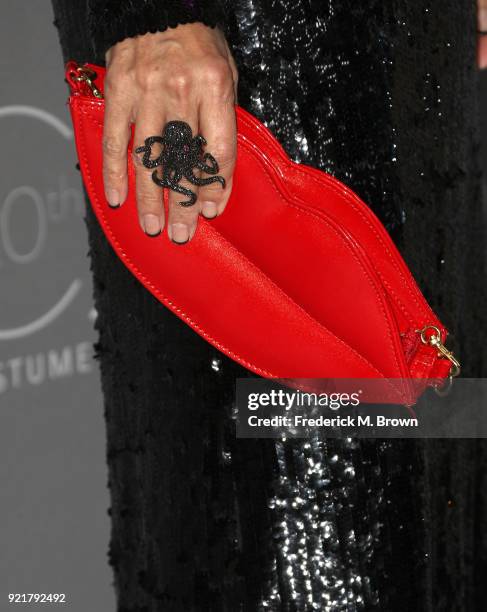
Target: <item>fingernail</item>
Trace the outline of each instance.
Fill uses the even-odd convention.
[[[106,197],[109,204],[112,208],[116,208],[120,206],[121,202],[119,193],[117,190],[113,189],[108,189],[106,193]]]
[[[479,14],[478,27],[480,31],[487,31],[487,9],[480,9]]]
[[[203,216],[209,219],[216,217],[217,213],[217,208],[216,203],[207,201],[208,202],[203,202],[202,207],[202,212]]]
[[[187,225],[180,223],[173,223],[171,227],[170,237],[172,241],[179,244],[187,243],[190,237],[189,233],[189,229]]]
[[[161,233],[161,226],[159,217],[155,215],[151,214],[146,214],[143,218],[143,224],[145,233],[151,237],[155,237]]]

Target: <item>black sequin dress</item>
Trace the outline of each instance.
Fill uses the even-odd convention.
[[[112,253],[88,207],[87,220],[100,340],[97,345],[106,410],[112,526],[110,551],[120,612],[359,611],[468,612],[485,609],[486,541],[486,446],[478,441],[351,440],[307,441],[236,440],[231,416],[235,378],[248,373],[204,342],[144,290]],[[216,4],[240,71],[239,103],[268,124],[292,158],[330,172],[356,190],[386,224],[432,306],[454,334],[454,349],[464,363],[466,376],[485,374],[485,328],[481,319],[485,275],[482,258],[483,225],[477,152],[478,146],[475,53],[475,6],[472,0],[364,2],[345,0],[239,0]],[[102,62],[107,37],[89,35],[86,2],[52,0],[65,59]],[[152,5],[151,30],[173,25],[167,12],[177,4],[176,22],[199,20],[213,26],[212,2],[161,2],[140,3],[140,12]],[[124,5],[137,13],[137,3],[105,1],[96,18],[112,20],[126,36],[143,32],[144,25],[130,26],[116,7]]]

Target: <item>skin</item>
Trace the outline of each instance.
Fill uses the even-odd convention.
[[[107,70],[105,85],[105,119],[103,144],[105,196],[112,207],[120,206],[127,198],[127,152],[131,124],[135,123],[134,149],[143,144],[147,137],[161,134],[166,123],[172,120],[184,120],[192,127],[193,135],[202,134],[208,142],[206,149],[218,160],[219,172],[226,180],[225,189],[218,182],[201,188],[190,185],[184,178],[180,184],[196,192],[197,200],[194,206],[186,208],[179,205],[181,195],[169,190],[168,218],[166,223],[162,189],[155,185],[151,178],[152,171],[144,167],[137,156],[133,157],[136,177],[136,196],[141,229],[149,236],[158,236],[167,224],[168,237],[177,244],[185,244],[195,235],[199,213],[210,219],[222,213],[231,193],[237,146],[235,108],[238,73],[224,36],[219,30],[196,23],[183,25],[160,32],[129,38],[113,46],[106,54]],[[487,68],[487,35],[478,35],[478,64],[480,68]],[[478,0],[478,30],[487,32],[487,0]]]
[[[143,144],[147,137],[161,134],[166,123],[172,120],[182,120],[190,125],[194,134],[203,134],[208,143],[205,149],[218,160],[219,174],[227,180],[225,189],[218,183],[198,188],[183,179],[180,184],[195,191],[198,199],[193,207],[180,207],[181,194],[169,190],[167,229],[169,237],[174,243],[183,244],[192,238],[196,230],[199,213],[210,219],[222,213],[231,193],[237,146],[235,107],[236,100],[237,69],[221,31],[198,24],[185,24],[163,32],[148,34],[125,40],[113,46],[107,53],[107,71],[105,87],[105,117],[103,142],[105,195],[109,204],[114,207],[123,203],[127,196],[127,148],[130,136],[130,125],[135,122],[134,148]],[[142,165],[139,156],[134,156],[136,183],[136,197],[141,228],[150,236],[158,236],[166,224],[162,189],[152,182],[151,171]]]
[[[487,35],[480,34],[478,41],[478,62],[479,68],[483,69],[487,68]],[[478,28],[479,32],[483,32],[487,33],[487,0],[478,0]]]

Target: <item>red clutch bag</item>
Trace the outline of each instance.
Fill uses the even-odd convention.
[[[68,62],[65,74],[71,90],[69,101],[81,171],[92,207],[106,236],[124,264],[155,297],[215,347],[259,376],[298,381],[302,379],[399,379],[400,383],[391,385],[395,401],[412,405],[427,385],[441,386],[447,378],[460,372],[458,362],[444,346],[447,332],[424,298],[389,235],[372,211],[347,187],[326,173],[291,161],[266,127],[244,110],[237,107],[238,151],[232,194],[223,215],[213,220],[200,219],[195,237],[183,247],[172,244],[164,231],[159,237],[148,239],[139,227],[136,209],[133,165],[129,162],[129,197],[119,209],[111,209],[105,201],[102,176],[102,133],[104,109],[103,92],[104,68]]]

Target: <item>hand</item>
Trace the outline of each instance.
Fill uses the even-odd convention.
[[[218,182],[199,188],[183,179],[179,184],[194,191],[198,197],[194,206],[184,207],[177,203],[187,198],[169,190],[168,236],[176,243],[183,244],[192,238],[196,230],[199,212],[211,219],[222,212],[231,193],[232,179],[236,156],[236,126],[235,109],[237,70],[223,34],[218,30],[197,23],[183,25],[160,32],[127,39],[113,46],[106,54],[107,68],[105,87],[105,115],[103,145],[103,162],[105,193],[108,203],[113,207],[119,206],[127,198],[127,152],[131,123],[135,123],[134,149],[142,145],[147,137],[162,134],[165,124],[173,120],[181,120],[190,124],[194,136],[201,133],[207,141],[206,150],[216,158],[219,166],[219,175],[225,179],[225,188]],[[157,236],[165,226],[163,190],[153,182],[151,175],[153,171],[143,166],[140,161],[135,164],[137,206],[141,228],[150,236]]]
[[[478,43],[478,64],[480,69],[487,68],[487,0],[478,0],[478,15],[477,22],[479,34]]]

